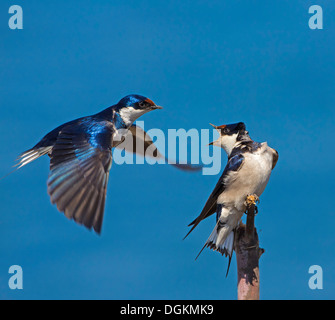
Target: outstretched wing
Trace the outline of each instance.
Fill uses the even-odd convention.
[[[244,157],[242,154],[238,154],[230,158],[222,174],[213,191],[209,197],[202,211],[198,217],[188,225],[193,227],[191,229],[184,238],[185,239],[194,229],[201,221],[216,212],[217,203],[217,199],[220,194],[224,191],[226,187],[229,183],[232,177],[231,173],[238,171],[242,166],[244,161]]]
[[[194,166],[187,164],[179,164],[171,163],[166,157],[161,154],[154,143],[151,138],[146,131],[145,131],[140,127],[133,124],[129,129],[129,130],[125,137],[124,141],[120,144],[115,147],[122,149],[126,149],[124,150],[131,153],[135,153],[144,157],[146,156],[150,156],[158,160],[163,159],[168,163],[179,169],[187,171],[198,171],[202,169],[202,166]]]
[[[83,121],[74,125],[63,127],[59,134],[50,155],[50,172],[47,184],[52,203],[57,205],[58,210],[65,213],[68,218],[72,219],[88,228],[93,228],[97,233],[101,232],[104,211],[106,192],[110,168],[112,163],[112,155],[111,150],[113,134],[114,131],[110,123],[102,122],[90,125]]]

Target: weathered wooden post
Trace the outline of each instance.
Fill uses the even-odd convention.
[[[257,210],[256,203],[258,200],[258,196],[251,195],[246,198],[247,211],[246,209],[247,219],[246,225],[241,222],[238,228],[237,228],[235,240],[235,246],[238,274],[238,300],[259,300],[259,258],[264,253],[264,249],[259,248],[259,244],[257,231],[254,225],[254,218]]]

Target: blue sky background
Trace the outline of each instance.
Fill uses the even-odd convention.
[[[279,162],[263,195],[256,221],[261,245],[266,251],[261,260],[261,297],[265,299],[335,299],[334,174],[335,37],[335,4],[330,1],[237,1],[98,1],[76,1],[0,1],[0,104],[1,108],[0,127],[0,176],[8,172],[18,154],[34,145],[43,135],[60,124],[78,117],[95,113],[115,103],[127,93],[144,94],[165,108],[143,116],[146,129],[160,128],[166,132],[170,128],[209,129],[209,122],[220,124],[244,121],[255,141],[266,141],[279,152]],[[8,299],[235,299],[237,278],[235,256],[227,280],[225,276],[227,260],[215,252],[206,249],[198,260],[193,260],[214,227],[214,216],[201,223],[186,241],[181,241],[188,229],[186,225],[198,215],[219,177],[185,173],[166,165],[114,165],[111,170],[103,229],[100,237],[68,220],[50,203],[46,188],[49,160],[45,157],[0,181],[1,204],[0,223],[0,298]],[[14,264],[22,265],[24,275],[24,289],[13,291],[8,288],[8,268]],[[24,16],[24,30],[8,29],[8,8],[14,4],[22,5]],[[314,4],[322,5],[324,13],[324,30],[310,30],[308,7]],[[308,269],[313,264],[321,265],[324,273],[324,290],[310,290]]]

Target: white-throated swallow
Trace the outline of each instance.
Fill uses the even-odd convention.
[[[105,203],[106,192],[110,169],[112,164],[112,149],[119,146],[129,134],[135,136],[138,131],[133,122],[142,115],[150,111],[163,108],[144,96],[133,94],[123,98],[116,104],[94,115],[80,118],[66,123],[56,128],[45,136],[32,148],[21,154],[18,160],[17,169],[48,153],[50,160],[50,171],[47,183],[47,187],[52,203],[57,205],[59,211],[64,212],[65,216],[90,229],[93,228],[97,233],[101,232]],[[147,138],[144,142],[144,150],[154,143],[142,129]],[[138,140],[134,136],[134,149],[128,148],[127,151],[136,152]],[[186,170],[199,170],[187,165],[175,165]],[[156,155],[163,157],[157,150]]]
[[[200,252],[206,247],[219,252],[223,255],[228,256],[230,262],[234,247],[234,232],[242,216],[246,209],[245,201],[248,195],[256,195],[259,197],[263,192],[269,180],[271,172],[278,160],[278,152],[268,146],[266,142],[260,143],[256,142],[251,139],[244,123],[240,123],[218,126],[211,125],[220,133],[219,138],[210,144],[223,148],[226,152],[228,156],[228,162],[222,174],[213,191],[209,197],[201,213],[189,226],[193,226],[185,237],[186,238],[200,222],[214,213],[216,213],[216,224],[214,229]]]

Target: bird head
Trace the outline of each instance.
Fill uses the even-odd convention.
[[[228,155],[229,155],[237,142],[242,140],[244,136],[248,135],[245,124],[243,122],[239,122],[239,123],[216,126],[212,124],[211,125],[218,131],[220,135],[218,139],[217,140],[210,143],[209,145],[212,145],[220,147],[224,149]]]
[[[162,109],[162,107],[157,105],[151,100],[145,97],[140,95],[133,94],[127,96],[123,98],[118,102],[118,106],[119,112],[123,120],[127,123],[131,124],[138,118],[142,115],[150,111],[158,109]]]

